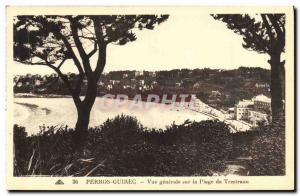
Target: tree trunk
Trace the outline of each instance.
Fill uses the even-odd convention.
[[[271,92],[271,102],[272,116],[272,120],[273,124],[278,122],[278,121],[280,117],[283,113],[282,84],[282,72],[283,62],[280,61],[280,53],[278,54],[272,54],[271,53],[269,62],[271,66]]]
[[[75,149],[76,150],[77,150],[83,147],[86,143],[86,142],[88,135],[88,128],[90,117],[90,113],[95,101],[97,92],[96,83],[93,81],[89,81],[86,95],[84,100],[78,104],[78,102],[76,105],[78,118],[77,119],[73,141]]]
[[[82,105],[77,108],[77,115],[78,115],[76,124],[75,129],[75,141],[76,145],[84,143],[85,139],[86,141],[88,127],[89,123],[90,115],[90,108],[86,108]]]

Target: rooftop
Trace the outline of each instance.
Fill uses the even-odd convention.
[[[252,101],[257,101],[271,103],[271,99],[268,97],[262,94],[260,95],[258,95],[252,98]]]
[[[246,107],[254,104],[252,100],[241,100],[243,101],[239,101],[237,105],[237,106],[242,107]]]

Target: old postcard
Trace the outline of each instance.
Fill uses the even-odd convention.
[[[294,121],[294,7],[61,7],[19,7],[7,6],[7,49],[7,90],[7,160],[7,189],[12,190],[192,190],[294,190],[294,134],[295,130]]]

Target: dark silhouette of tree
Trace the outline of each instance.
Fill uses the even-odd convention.
[[[283,109],[283,97],[282,83],[284,76],[284,67],[285,61],[281,61],[281,55],[285,49],[285,14],[260,14],[261,21],[246,14],[245,15],[239,14],[218,14],[216,15],[212,15],[214,19],[219,20],[226,23],[228,28],[232,30],[236,33],[242,36],[244,41],[243,46],[245,49],[255,51],[259,53],[266,53],[271,57],[268,61],[271,67],[271,96],[272,118],[275,123],[278,118],[279,113],[281,113]]]
[[[78,117],[75,129],[75,133],[74,142],[77,146],[83,142],[86,136],[90,117],[90,112],[94,103],[97,93],[97,83],[106,64],[107,44],[123,45],[136,39],[133,29],[151,29],[168,19],[168,15],[90,15],[77,15],[73,16],[69,15],[49,15],[45,16],[39,15],[26,15],[14,17],[14,60],[23,63],[31,65],[42,65],[47,66],[53,69],[63,81],[72,96],[77,109]],[[72,59],[79,74],[79,78],[76,82],[76,85],[72,85],[67,76],[60,69],[68,59]],[[87,80],[87,88],[85,97],[82,101],[79,97],[84,78]],[[90,61],[93,55],[97,55],[97,62],[93,66]]]

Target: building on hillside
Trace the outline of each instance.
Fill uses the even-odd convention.
[[[35,81],[35,86],[40,86],[41,85],[41,81],[38,79],[36,80]]]
[[[107,87],[108,90],[110,90],[114,87],[110,84],[108,84]]]
[[[195,82],[197,83],[193,84],[193,89],[199,89],[201,87],[201,83],[199,82]]]
[[[123,73],[123,78],[128,78],[129,75],[127,73]]]
[[[237,120],[242,120],[246,121],[250,123],[254,126],[258,126],[260,122],[261,123],[268,124],[271,122],[271,99],[266,96],[261,94],[254,97],[250,100],[243,100],[239,102],[235,105],[234,112],[234,118]]]
[[[177,87],[181,87],[182,83],[180,82],[176,82],[175,85]]]
[[[59,77],[58,76],[56,73],[52,73],[50,76],[50,77],[55,78]]]
[[[229,108],[228,108],[227,112],[225,112],[225,118],[228,119],[234,119],[235,115],[235,108],[233,107]]]
[[[109,83],[113,85],[119,84],[121,82],[118,80],[109,80]]]
[[[43,79],[41,80],[46,81],[48,77],[46,75],[41,78]]]
[[[145,90],[149,90],[153,89],[153,86],[150,84],[145,84],[144,87]]]
[[[140,76],[144,75],[143,74],[143,72],[141,71],[135,71],[135,77]]]
[[[139,80],[139,85],[144,85],[145,83],[145,81],[143,80]]]
[[[248,118],[250,108],[251,109],[252,109],[254,104],[252,100],[241,100],[243,101],[239,101],[238,104],[235,105],[235,119],[238,120],[247,120]]]
[[[268,124],[270,120],[268,114],[253,110],[249,110],[249,120],[254,127],[255,125],[255,127],[259,125],[259,123]]]
[[[100,81],[98,81],[97,85],[98,83],[98,86],[104,86],[104,82]]]
[[[18,82],[21,77],[18,75],[14,77],[14,82]]]
[[[32,78],[32,74],[28,73],[27,75],[26,73],[26,78]]]
[[[152,81],[152,85],[155,86],[159,84],[155,81]]]
[[[156,72],[149,72],[149,76],[152,77],[156,77]]]
[[[16,85],[18,86],[16,87],[22,87],[23,85],[23,83],[22,82],[18,82]]]
[[[129,85],[123,85],[123,89],[131,89],[133,88]]]
[[[266,96],[262,94],[261,95],[255,96],[252,100],[254,103],[254,109],[257,111],[261,111],[266,113],[270,113],[271,111],[271,99]]]
[[[212,90],[210,96],[211,97],[215,97],[216,98],[221,96],[222,94],[217,90]]]

